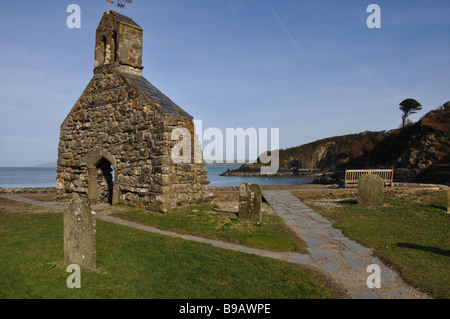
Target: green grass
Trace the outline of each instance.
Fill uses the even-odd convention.
[[[214,206],[208,206],[204,205],[177,210],[164,214],[132,209],[119,213],[115,213],[114,215],[123,219],[135,222],[181,233],[189,234],[211,239],[221,240],[250,247],[280,252],[287,251],[303,253],[307,253],[306,244],[303,240],[296,236],[278,215],[274,214],[263,214],[262,224],[258,224],[240,219],[233,213],[222,212],[213,210]]]
[[[373,249],[375,255],[398,271],[400,275],[407,283],[436,298],[450,298],[450,215],[446,213],[447,202],[445,192],[434,191],[417,194],[403,195],[391,192],[386,194],[385,205],[380,208],[359,206],[356,202],[355,197],[341,201],[337,207],[330,209],[326,209],[320,205],[311,205],[315,210],[320,211],[327,218],[334,221],[334,226],[343,230],[345,235],[365,246]]]
[[[98,221],[97,228],[97,272],[82,271],[81,282],[81,289],[68,289],[65,283],[69,274],[63,264],[63,214],[25,214],[0,211],[0,298],[152,298],[156,299],[177,298],[249,298],[253,299],[262,298],[329,298],[333,297],[319,276],[304,267],[266,258],[219,249],[208,245],[157,235],[134,229]]]

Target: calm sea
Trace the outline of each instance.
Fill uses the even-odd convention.
[[[40,187],[56,187],[56,168],[11,168],[0,168],[0,187],[5,188],[17,188]]]
[[[0,168],[0,187],[5,188],[17,188],[40,187],[56,187],[56,168],[34,168]],[[218,175],[229,169],[233,170],[238,168],[240,166],[207,166],[208,172],[208,177],[210,181],[210,186],[238,186],[243,183],[255,183],[263,185],[294,185],[311,183],[313,179],[309,177],[240,177],[236,176],[224,177]]]
[[[291,176],[261,177],[251,177],[229,176],[218,176],[222,173],[229,169],[232,170],[239,168],[241,166],[207,166],[208,172],[208,179],[211,181],[210,186],[216,187],[219,186],[238,186],[243,183],[253,183],[263,185],[291,185],[308,184],[312,182],[314,178],[310,177],[302,176]]]

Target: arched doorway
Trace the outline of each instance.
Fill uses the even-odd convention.
[[[114,170],[111,163],[106,159],[102,158],[96,166],[97,170],[98,199],[98,203],[107,203],[112,205],[113,199],[114,180],[113,173]]]
[[[90,204],[96,204],[103,203],[113,205],[118,204],[119,194],[118,188],[116,186],[116,176],[117,172],[115,171],[116,163],[113,156],[104,150],[99,149],[95,149],[87,155],[88,177],[88,197]]]

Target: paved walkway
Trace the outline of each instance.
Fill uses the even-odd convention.
[[[338,230],[332,227],[332,223],[308,207],[288,191],[263,191],[264,198],[271,206],[300,237],[306,241],[311,258],[313,262],[313,266],[329,274],[355,299],[363,299],[386,298],[390,299],[407,298],[428,298],[427,296],[411,288],[402,281],[398,274],[387,267],[378,259],[372,256],[372,251],[347,238]],[[381,289],[368,289],[367,280],[372,273],[367,272],[367,266],[377,264],[381,270]]]
[[[264,191],[264,197],[272,207],[299,236],[304,239],[308,246],[309,255],[288,252],[280,253],[251,248],[215,240],[207,239],[189,235],[185,235],[163,230],[110,216],[108,212],[99,212],[95,214],[98,219],[108,222],[158,234],[212,245],[216,247],[266,257],[272,258],[303,265],[311,266],[330,275],[335,281],[341,285],[353,299],[365,299],[386,298],[390,299],[407,298],[429,298],[405,284],[396,273],[388,268],[379,260],[372,256],[372,251],[343,236],[339,230],[333,228],[331,222],[325,219],[308,207],[288,191]],[[18,195],[10,195],[0,194],[1,197],[16,201],[48,208],[60,212],[65,209],[65,204],[38,201],[29,199]],[[367,266],[377,264],[381,269],[381,289],[367,289],[367,278],[372,274],[367,272]]]
[[[60,203],[46,202],[29,199],[19,195],[1,194],[0,193],[0,197],[11,200],[31,205],[43,207],[53,210],[55,210],[55,213],[60,212],[61,212],[65,209],[66,205],[67,204]]]

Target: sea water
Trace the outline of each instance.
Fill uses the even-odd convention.
[[[266,176],[250,176],[246,177],[240,176],[221,176],[219,175],[229,169],[234,170],[240,167],[238,166],[207,166],[208,172],[208,178],[210,181],[210,186],[214,187],[221,186],[238,186],[243,183],[253,183],[263,185],[293,185],[308,184],[312,182],[314,178],[306,176]]]
[[[56,168],[39,167],[23,168],[11,168],[0,168],[0,188],[22,188],[45,187],[56,187]],[[264,177],[252,177],[230,176],[221,176],[219,175],[229,169],[232,170],[236,169],[240,166],[207,166],[208,174],[208,178],[212,187],[223,186],[238,186],[243,183],[254,183],[264,185],[292,185],[307,184],[312,182],[313,178],[304,176],[286,176]]]
[[[0,168],[0,188],[23,188],[46,187],[56,187],[56,168],[44,168],[40,167],[22,168],[9,168]]]

